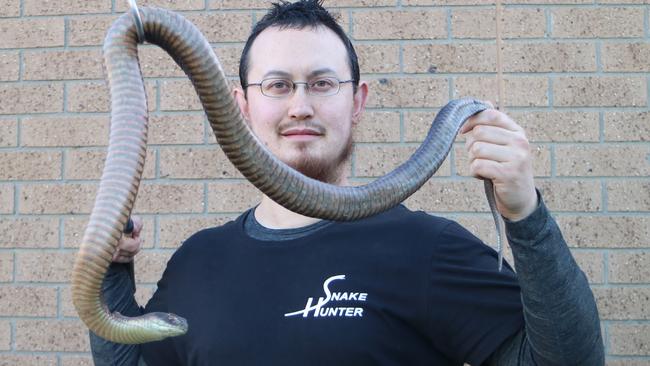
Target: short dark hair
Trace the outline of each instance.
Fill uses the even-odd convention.
[[[283,0],[278,3],[273,3],[271,8],[268,12],[254,27],[247,40],[240,59],[239,72],[240,83],[244,89],[244,94],[246,97],[246,88],[248,84],[247,73],[249,69],[249,51],[254,41],[261,32],[270,27],[275,26],[281,29],[303,29],[307,27],[315,28],[319,26],[325,26],[334,32],[342,41],[346,48],[348,55],[348,62],[352,73],[353,87],[353,91],[356,92],[360,78],[360,73],[357,55],[353,46],[350,40],[335,19],[322,5],[322,0],[301,0],[293,3]]]

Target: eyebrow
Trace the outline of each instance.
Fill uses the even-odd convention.
[[[291,78],[292,76],[291,74],[285,71],[277,70],[270,70],[263,75],[263,79],[270,77],[278,76],[285,78]],[[336,75],[335,71],[330,68],[321,68],[310,72],[307,77],[308,79],[313,77],[322,75],[327,74],[331,74]]]

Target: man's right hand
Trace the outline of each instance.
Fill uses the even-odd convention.
[[[123,234],[118,243],[117,249],[113,256],[112,261],[119,263],[128,263],[132,262],[135,255],[140,251],[142,244],[142,238],[139,236],[143,227],[143,222],[141,218],[137,216],[132,216],[131,218],[134,226],[131,234]]]

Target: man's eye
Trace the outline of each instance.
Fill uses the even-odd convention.
[[[329,79],[320,79],[313,82],[312,82],[311,86],[312,88],[323,89],[328,89],[333,87],[334,85],[333,81]]]
[[[271,84],[271,88],[280,89],[290,88],[289,87],[289,83],[285,81],[276,81]]]

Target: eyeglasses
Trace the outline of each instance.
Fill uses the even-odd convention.
[[[259,86],[262,94],[268,97],[275,98],[283,98],[292,95],[295,91],[298,85],[302,84],[306,86],[306,91],[309,95],[314,96],[323,97],[335,95],[340,91],[340,84],[352,82],[355,80],[349,80],[341,81],[333,77],[322,77],[306,82],[296,82],[287,79],[275,78],[265,79],[258,83],[250,83],[245,87],[254,86]]]

